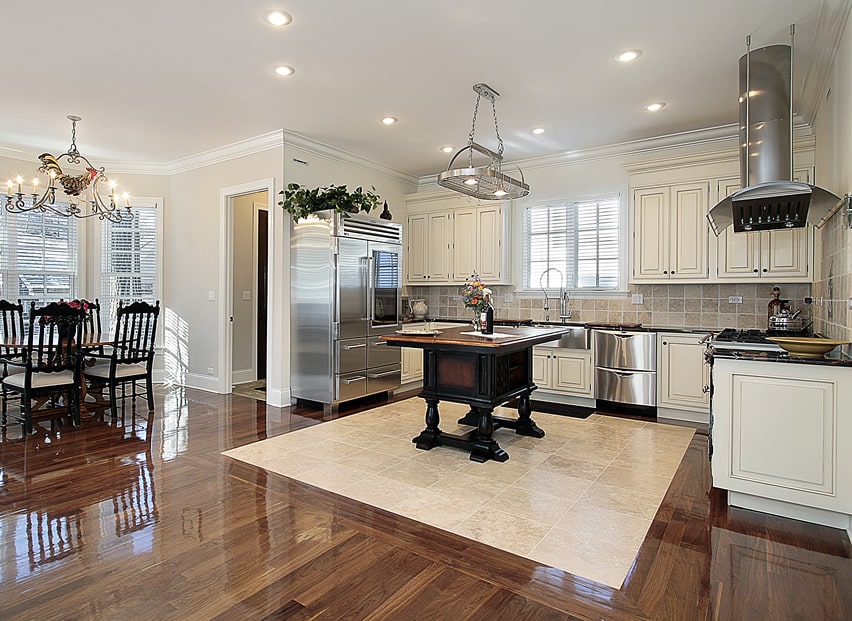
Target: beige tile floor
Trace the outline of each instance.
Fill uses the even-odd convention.
[[[694,432],[688,428],[597,415],[583,420],[535,412],[533,418],[547,434],[541,439],[518,436],[509,429],[498,430],[494,437],[511,456],[507,462],[472,463],[463,450],[440,446],[430,451],[417,450],[410,440],[424,427],[424,401],[414,398],[226,451],[225,455],[563,570],[617,588],[621,586]],[[460,404],[440,403],[441,429],[448,433],[470,429],[454,424],[468,409]],[[516,411],[497,409],[494,414],[515,417]]]

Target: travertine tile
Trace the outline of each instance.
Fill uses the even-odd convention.
[[[535,412],[533,418],[548,434],[542,439],[519,436],[507,428],[495,432],[495,438],[510,454],[508,462],[471,462],[467,451],[441,446],[428,451],[418,450],[410,440],[423,428],[423,401],[411,399],[227,451],[230,456],[383,509],[504,549],[616,588],[621,585],[692,435],[692,429],[594,414],[583,420]],[[446,431],[456,428],[455,421],[468,411],[463,404],[441,403],[441,427]],[[513,409],[499,408],[494,414],[513,418],[518,414]]]

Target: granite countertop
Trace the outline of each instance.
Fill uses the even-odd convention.
[[[728,359],[778,363],[825,366],[847,367],[852,368],[852,359],[846,356],[836,349],[820,359],[798,358],[792,357],[786,352],[765,352],[746,350],[715,350],[710,348],[711,364],[714,359]]]

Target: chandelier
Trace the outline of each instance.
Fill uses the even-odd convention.
[[[120,197],[116,191],[117,184],[106,176],[104,167],[96,168],[79,152],[76,145],[76,124],[82,118],[74,115],[67,115],[72,124],[72,135],[71,146],[67,152],[56,157],[46,152],[38,156],[41,163],[37,172],[46,176],[46,187],[39,196],[39,177],[32,178],[32,193],[26,193],[22,187],[24,180],[19,174],[15,180],[8,179],[5,207],[8,212],[15,214],[33,211],[51,212],[60,216],[82,218],[95,217],[113,222],[129,222],[133,217],[129,203],[129,196],[126,191]],[[65,195],[66,201],[56,203],[57,192]]]
[[[502,172],[503,142],[499,132],[496,109],[496,99],[500,95],[485,83],[474,84],[473,89],[477,94],[472,127],[468,137],[468,144],[457,152],[451,160],[446,171],[439,174],[437,182],[440,186],[484,200],[503,200],[520,198],[529,194],[531,188],[524,182],[522,170],[518,169],[521,175],[520,182]],[[498,151],[495,152],[475,142],[474,137],[479,106],[482,96],[491,101],[496,135],[498,142]],[[484,166],[473,167],[473,153],[475,151],[490,158],[490,162]],[[468,150],[468,166],[464,168],[453,168],[456,157]]]

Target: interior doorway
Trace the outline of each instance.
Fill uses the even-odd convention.
[[[268,209],[265,192],[256,192],[233,197],[231,201],[231,313],[232,335],[231,363],[233,384],[253,384],[256,389],[265,388],[266,368],[267,266]]]
[[[267,179],[220,189],[220,207],[219,340],[219,365],[218,392],[224,394],[233,392],[235,385],[243,386],[267,379],[270,329],[267,323],[269,299],[272,294],[269,275],[272,269],[269,253],[273,219],[268,208],[274,201],[274,179]],[[260,398],[265,400],[265,393],[259,392]]]

